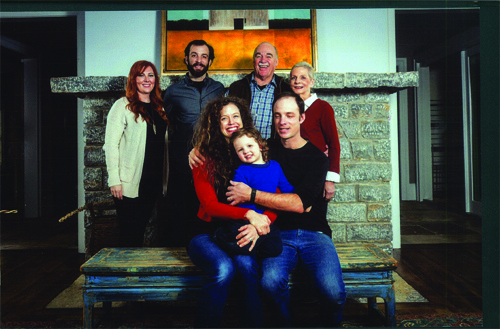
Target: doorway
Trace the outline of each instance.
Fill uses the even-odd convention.
[[[75,96],[52,94],[50,87],[50,77],[77,76],[77,40],[76,17],[52,17],[48,18],[1,18],[0,23],[2,43],[1,54],[1,185],[0,205],[2,209],[17,210],[19,219],[30,219],[46,222],[57,222],[58,218],[77,207],[77,101]]]
[[[398,68],[406,66],[407,71],[420,71],[420,86],[414,91],[399,94],[400,130],[401,178],[401,200],[420,201],[429,201],[440,204],[455,212],[466,213],[466,182],[468,178],[464,162],[464,125],[468,123],[463,120],[462,79],[461,57],[462,51],[479,45],[479,11],[475,9],[449,9],[445,10],[396,10],[396,45],[398,61]]]
[[[464,156],[465,178],[465,212],[481,216],[481,202],[482,198],[481,191],[481,159],[480,152],[481,148],[480,105],[480,99],[479,95],[480,87],[480,58],[479,45],[461,52],[462,74],[462,86],[464,134]]]

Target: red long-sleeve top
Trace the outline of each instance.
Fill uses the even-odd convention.
[[[340,161],[340,146],[336,123],[333,109],[328,102],[317,98],[306,111],[306,119],[301,125],[301,136],[310,141],[314,145],[324,152],[328,149],[329,167],[329,172],[333,172],[339,174],[340,170],[339,159]]]
[[[195,189],[200,203],[200,207],[198,213],[198,217],[204,221],[211,222],[213,218],[228,220],[238,220],[245,219],[245,215],[249,209],[230,205],[219,202],[215,189],[209,181],[205,165],[203,165],[193,169],[193,176]],[[272,223],[276,219],[277,215],[274,211],[266,210],[263,214],[268,216]]]

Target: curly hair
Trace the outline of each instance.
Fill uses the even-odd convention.
[[[150,98],[151,104],[154,110],[157,111],[161,118],[168,123],[168,119],[165,112],[163,109],[163,101],[161,96],[160,81],[157,70],[154,64],[148,61],[142,60],[134,63],[131,68],[128,77],[126,89],[126,97],[129,102],[127,106],[130,111],[134,113],[136,122],[140,116],[150,124],[152,124],[151,119],[146,113],[138,94],[137,87],[136,78],[149,67],[151,67],[154,73],[155,79],[155,85],[153,90],[150,94]]]
[[[230,152],[232,148],[221,130],[220,124],[221,120],[221,111],[226,105],[233,104],[238,108],[244,128],[253,128],[253,120],[247,103],[242,99],[235,97],[222,97],[212,101],[207,104],[196,125],[193,136],[193,146],[207,159],[206,168],[210,182],[218,194],[220,188],[226,188],[233,177],[235,168],[234,152]]]
[[[255,141],[259,146],[260,147],[263,161],[267,163],[268,159],[269,148],[266,141],[261,135],[259,131],[255,128],[253,127],[249,127],[251,128],[242,128],[232,134],[230,140],[231,144],[234,144],[234,141],[239,138],[243,136],[246,136],[250,138],[253,138]]]

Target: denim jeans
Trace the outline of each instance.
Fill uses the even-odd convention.
[[[345,286],[342,277],[341,267],[335,247],[330,237],[322,233],[304,230],[288,230],[280,232],[283,244],[283,251],[279,257],[262,259],[262,288],[265,295],[269,300],[272,311],[279,327],[290,327],[292,323],[289,307],[290,299],[288,284],[289,275],[299,261],[310,278],[314,288],[321,302],[321,314],[325,327],[340,326],[342,319],[342,312],[346,297]]]
[[[259,292],[259,267],[254,256],[244,255],[228,256],[215,242],[212,236],[204,233],[193,238],[188,247],[188,253],[193,263],[207,274],[208,278],[203,287],[198,304],[198,309],[194,327],[217,328],[221,328],[222,316],[227,297],[228,297],[231,283],[235,277],[237,285],[232,286],[238,289],[237,294],[241,302],[240,311],[241,327],[263,327],[263,312],[261,300]]]

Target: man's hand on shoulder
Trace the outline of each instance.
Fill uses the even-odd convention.
[[[188,156],[188,159],[189,165],[191,169],[196,168],[199,166],[203,165],[205,161],[205,159],[198,150],[199,149],[193,148],[190,152]]]

